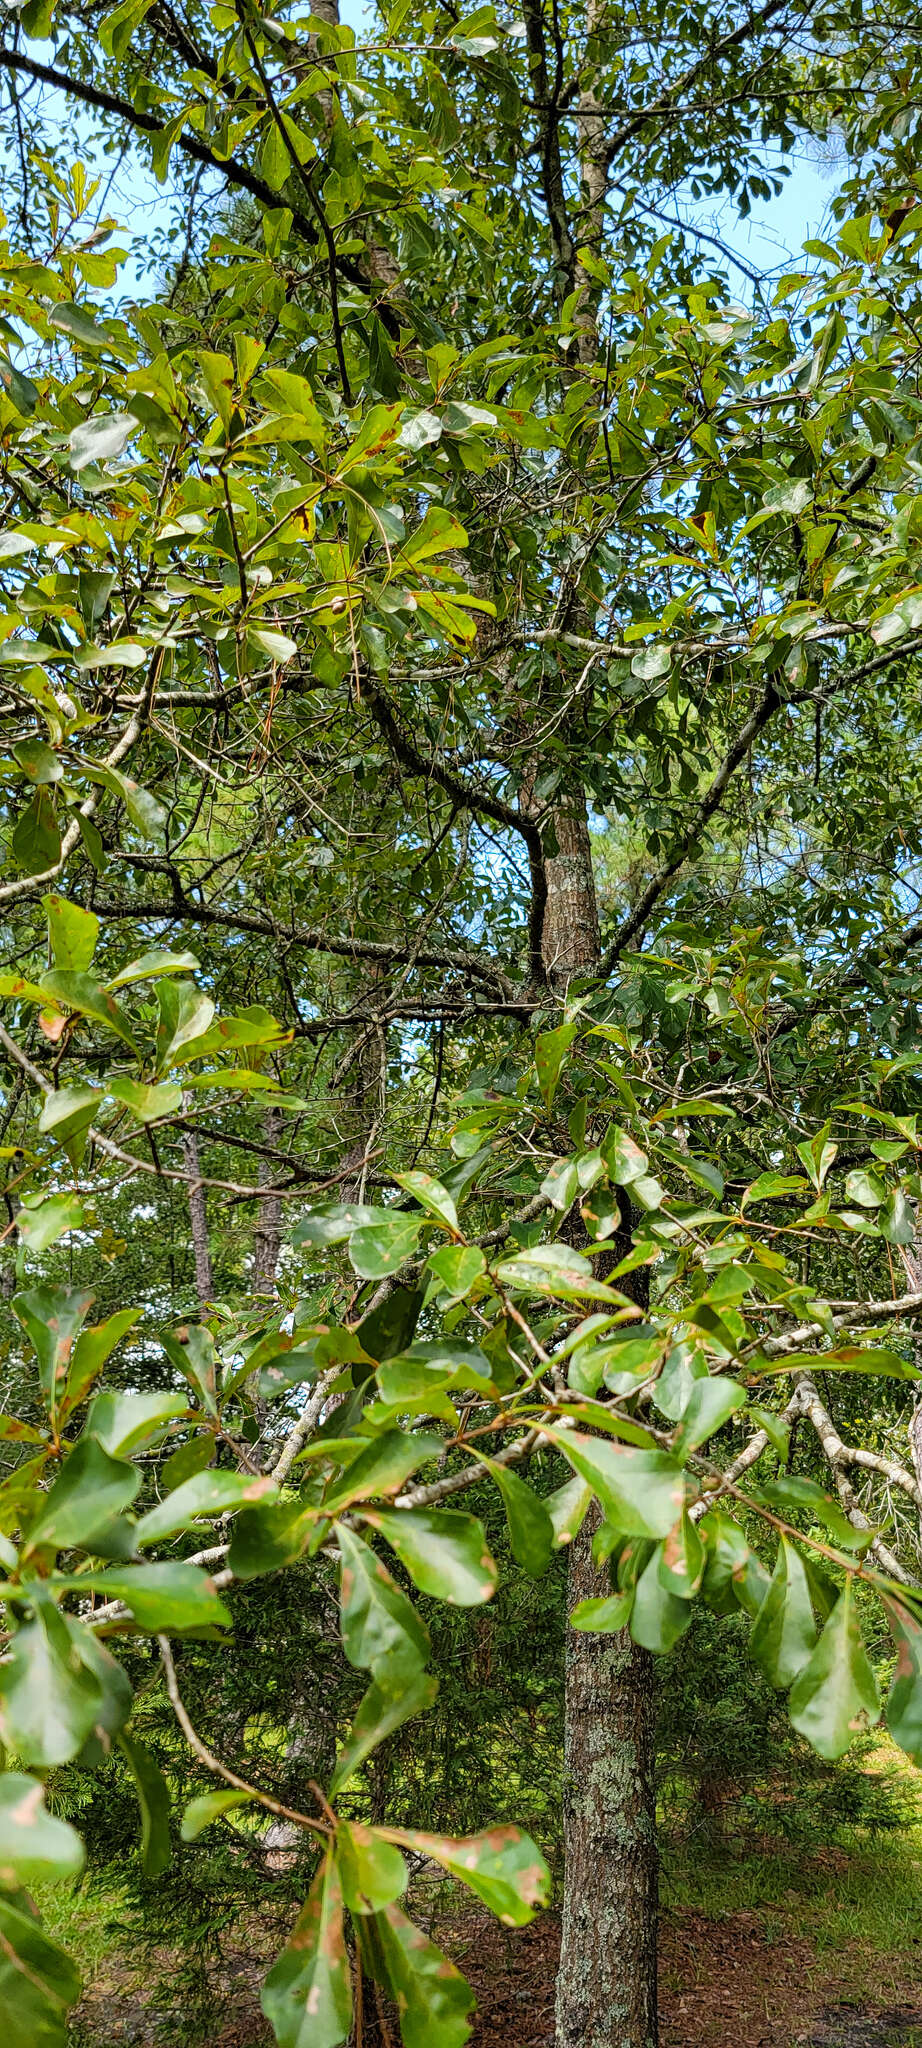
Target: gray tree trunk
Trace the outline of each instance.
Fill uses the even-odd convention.
[[[208,1303],[214,1300],[214,1289],[205,1193],[201,1178],[201,1169],[197,1136],[192,1130],[183,1133],[182,1140],[183,1161],[188,1178],[187,1191],[196,1288],[200,1312],[204,1315]]]
[[[632,1642],[628,1632],[595,1635],[568,1629],[566,1650],[564,1832],[565,1870],[561,1949],[556,2002],[556,2048],[657,2048],[657,1947],[658,1879],[654,1785],[655,1687],[652,1657]],[[558,852],[547,864],[548,897],[542,949],[549,980],[560,989],[574,973],[592,971],[600,957],[598,917],[584,798],[572,796],[553,817]],[[568,1615],[581,1599],[607,1595],[611,1585],[592,1560],[592,1535],[597,1523],[590,1515],[570,1547],[568,1581]],[[613,1247],[620,1258],[629,1244]]]

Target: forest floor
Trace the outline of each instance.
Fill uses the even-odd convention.
[[[729,1828],[717,1844],[664,1833],[660,1962],[661,2048],[922,2048],[922,1775],[918,1784],[918,1818],[897,1829],[874,1833],[856,1828],[828,1843],[793,1841],[782,1833],[743,1836]],[[179,1953],[133,1949],[112,1895],[47,1893],[40,1901],[48,1929],[83,1955],[87,1986],[70,2035],[72,2048],[269,2048],[270,2037],[259,2008],[259,1983],[283,1936],[277,1910],[248,1916],[209,1977],[204,2005],[211,2018],[198,2030],[191,2024],[192,1986]],[[461,1904],[455,1888],[441,1885],[412,1897],[409,1910],[465,1971],[477,1996],[478,2010],[471,2048],[552,2048],[554,1983],[559,1937],[558,1916],[549,1912],[521,1931],[506,1931],[478,1906]]]

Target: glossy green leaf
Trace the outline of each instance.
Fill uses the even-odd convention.
[[[165,1779],[149,1750],[135,1737],[122,1732],[119,1738],[119,1746],[128,1764],[135,1788],[141,1817],[141,1864],[146,1878],[156,1878],[168,1868],[171,1860],[171,1847],[169,1822],[170,1804],[169,1793]]]
[[[83,972],[90,966],[95,952],[99,933],[99,919],[91,912],[57,894],[50,894],[41,899],[46,912],[53,964],[55,968]]]
[[[141,1629],[152,1634],[228,1625],[231,1618],[210,1577],[195,1565],[176,1561],[133,1565],[85,1575],[79,1583],[102,1594],[103,1599],[123,1602]]]
[[[59,1005],[101,1025],[135,1052],[139,1049],[128,1018],[110,993],[87,973],[53,968],[43,978],[43,986]]]
[[[535,1065],[539,1089],[546,1108],[550,1111],[567,1051],[578,1033],[580,1026],[578,1020],[572,1020],[552,1030],[538,1035],[535,1046]]]
[[[414,1435],[394,1428],[373,1438],[350,1463],[345,1476],[334,1483],[324,1497],[324,1511],[333,1514],[356,1502],[399,1493],[407,1478],[423,1464],[440,1456],[443,1448],[442,1440],[431,1434]]]
[[[142,1125],[173,1114],[182,1106],[182,1089],[178,1084],[168,1083],[145,1085],[124,1077],[116,1076],[107,1082],[107,1093],[124,1106]]]
[[[531,1576],[539,1577],[546,1571],[554,1550],[554,1529],[545,1503],[519,1475],[501,1463],[479,1453],[501,1495],[505,1509],[511,1550],[515,1559]]]
[[[231,1512],[260,1503],[266,1507],[278,1501],[278,1488],[270,1477],[209,1468],[195,1474],[173,1490],[138,1522],[136,1534],[137,1548],[160,1541],[194,1525],[199,1517]]]
[[[577,1473],[593,1488],[608,1521],[625,1534],[659,1538],[668,1536],[682,1511],[684,1491],[681,1467],[665,1452],[624,1447],[573,1431],[554,1429],[547,1432]]]
[[[351,1976],[345,1947],[340,1880],[331,1845],[326,1852],[290,1939],[267,1977],[261,1993],[262,2008],[273,2029],[279,2048],[341,2048],[349,2036],[352,2018]]]
[[[0,1773],[0,1888],[13,1888],[45,1881],[72,1878],[79,1874],[85,1859],[84,1846],[75,1829],[68,1823],[49,1813],[44,1802],[44,1788],[36,1779],[15,1771]]]
[[[378,1829],[365,1826],[358,1822],[341,1822],[336,1831],[336,1856],[345,1904],[351,1913],[365,1914],[378,1911],[402,1895],[407,1886],[407,1868],[399,1849]]]
[[[67,2033],[67,2013],[80,1996],[81,1982],[79,1971],[63,1950],[45,1934],[33,1913],[14,1901],[0,1896],[0,2003],[6,2048],[65,2048]]]
[[[28,1530],[26,1554],[46,1544],[61,1549],[81,1545],[91,1547],[93,1536],[132,1503],[141,1485],[141,1474],[129,1461],[113,1458],[94,1436],[85,1436],[72,1450]]]
[[[62,1616],[45,1604],[35,1618],[16,1629],[7,1660],[0,1665],[0,1739],[24,1764],[46,1767],[72,1761],[96,1725],[103,1707],[103,1686],[87,1665],[74,1659],[71,1635]]]
[[[237,1790],[223,1790],[200,1795],[189,1802],[183,1814],[180,1829],[181,1839],[186,1842],[196,1840],[202,1832],[218,1818],[241,1807],[252,1803],[252,1794]]]
[[[61,836],[54,799],[48,787],[42,786],[36,789],[30,802],[21,814],[11,835],[10,850],[15,864],[29,876],[44,875],[57,867],[61,857]]]
[[[531,1837],[515,1826],[503,1824],[467,1838],[453,1839],[411,1830],[388,1830],[393,1838],[434,1861],[481,1899],[505,1926],[525,1926],[549,1900],[552,1878],[547,1863]]]
[[[816,1648],[817,1635],[807,1579],[800,1555],[787,1538],[782,1536],[771,1582],[754,1621],[750,1645],[752,1655],[773,1685],[785,1690],[791,1685]]]
[[[406,2048],[462,2048],[470,2033],[468,2017],[474,2002],[472,1993],[464,1978],[446,1956],[392,1904],[374,1918],[373,1925],[386,1979],[400,2013],[401,2037]]]
[[[474,1516],[456,1511],[415,1508],[401,1511],[363,1509],[363,1519],[382,1533],[421,1592],[456,1605],[467,1606],[479,1605],[493,1597],[498,1581],[497,1567],[490,1554],[482,1524]]]
[[[844,1753],[861,1729],[879,1719],[880,1703],[876,1679],[863,1645],[858,1619],[854,1611],[852,1581],[847,1580],[816,1647],[793,1684],[788,1703],[791,1722],[821,1756],[830,1761]]]
[[[331,1786],[331,1799],[335,1797],[369,1754],[408,1720],[425,1711],[433,1704],[438,1690],[438,1680],[430,1674],[418,1670],[410,1673],[388,1667],[384,1674],[373,1679],[357,1710],[338,1756]]]
[[[893,1677],[886,1704],[886,1722],[890,1735],[918,1766],[922,1763],[922,1624],[916,1614],[899,1600],[885,1596],[884,1603],[895,1639],[896,1659]]]
[[[336,1535],[342,1558],[340,1590],[342,1639],[346,1658],[356,1669],[367,1669],[379,1677],[386,1668],[410,1672],[423,1667],[428,1660],[430,1648],[428,1631],[407,1597],[396,1584],[374,1551],[342,1523],[337,1526]]]
[[[396,1211],[393,1216],[386,1216],[369,1225],[355,1229],[349,1240],[349,1255],[356,1272],[364,1279],[378,1280],[391,1276],[415,1251],[421,1226],[421,1219]]]
[[[665,1581],[662,1569],[664,1550],[661,1544],[655,1550],[637,1580],[630,1617],[630,1630],[634,1641],[654,1653],[663,1654],[669,1651],[689,1626],[693,1615],[692,1599],[677,1594]]]
[[[427,1261],[427,1271],[433,1274],[450,1298],[460,1300],[469,1293],[486,1271],[486,1262],[480,1248],[449,1245],[441,1247],[438,1251],[430,1255]]]

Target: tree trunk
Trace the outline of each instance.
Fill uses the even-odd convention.
[[[566,1649],[564,1835],[565,1871],[561,1950],[556,2003],[556,2048],[657,2048],[657,1864],[654,1777],[655,1689],[652,1658],[624,1633],[595,1635],[568,1629]],[[558,852],[547,862],[548,896],[541,948],[550,982],[561,989],[572,974],[593,969],[600,958],[599,925],[584,798],[580,792],[560,805],[553,820]],[[590,1516],[570,1547],[567,1615],[581,1600],[610,1593],[607,1574],[598,1572],[592,1557],[592,1536],[598,1520]],[[629,1248],[627,1243],[615,1247],[618,1258]]]
[[[627,1632],[597,1635],[567,1631],[564,1822],[566,1864],[560,1963],[557,1986],[557,2048],[657,2048],[657,1866],[654,1781],[655,1684],[652,1657],[633,1643]],[[591,1545],[596,1520],[589,1517],[571,1546],[568,1582],[568,1614],[579,1600],[610,1592],[593,1563]]]
[[[187,1189],[196,1289],[200,1311],[204,1316],[208,1303],[214,1299],[214,1285],[211,1260],[205,1192],[201,1179],[201,1170],[197,1136],[193,1130],[183,1132],[182,1143],[183,1161],[188,1178]]]

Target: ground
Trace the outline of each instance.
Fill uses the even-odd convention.
[[[746,1827],[732,1804],[716,1838],[662,1816],[661,2048],[922,2048],[922,1775],[885,1741],[864,1756],[861,1770],[895,1788],[900,1825],[830,1827],[828,1840],[790,1824],[798,1796],[781,1785],[764,1787]],[[249,1916],[228,1941],[204,1988],[205,2024],[196,2031],[178,1953],[141,1951],[126,1927],[117,1891],[47,1889],[38,1900],[47,1928],[81,1957],[88,1984],[70,2032],[71,2048],[272,2048],[259,2005],[259,1984],[286,1933],[276,1905]],[[408,1910],[455,1959],[472,1983],[478,2007],[470,2048],[552,2048],[554,1982],[559,1934],[557,1914],[548,1911],[523,1930],[507,1931],[449,1884],[421,1879]]]
[[[922,1841],[901,1836],[866,1845],[862,1853],[804,1855],[781,1843],[755,1857],[735,1855],[731,1845],[716,1857],[666,1857],[660,1971],[663,2048],[922,2048]],[[434,1936],[454,1955],[475,1988],[479,2009],[471,2048],[551,2048],[558,1922],[550,1912],[519,1932],[506,1931],[477,1907],[458,1909],[457,1898],[445,1890],[422,1907]],[[171,1978],[168,1954],[134,1971],[123,1947],[103,1947],[74,2024],[73,2048],[184,2048],[183,2023],[163,2000]],[[212,1984],[213,2031],[196,2048],[266,2048],[270,2038],[259,2013],[258,1988],[270,1929],[249,1925],[245,1947],[229,1944]],[[150,1984],[159,1975],[161,1989],[151,1997]]]

